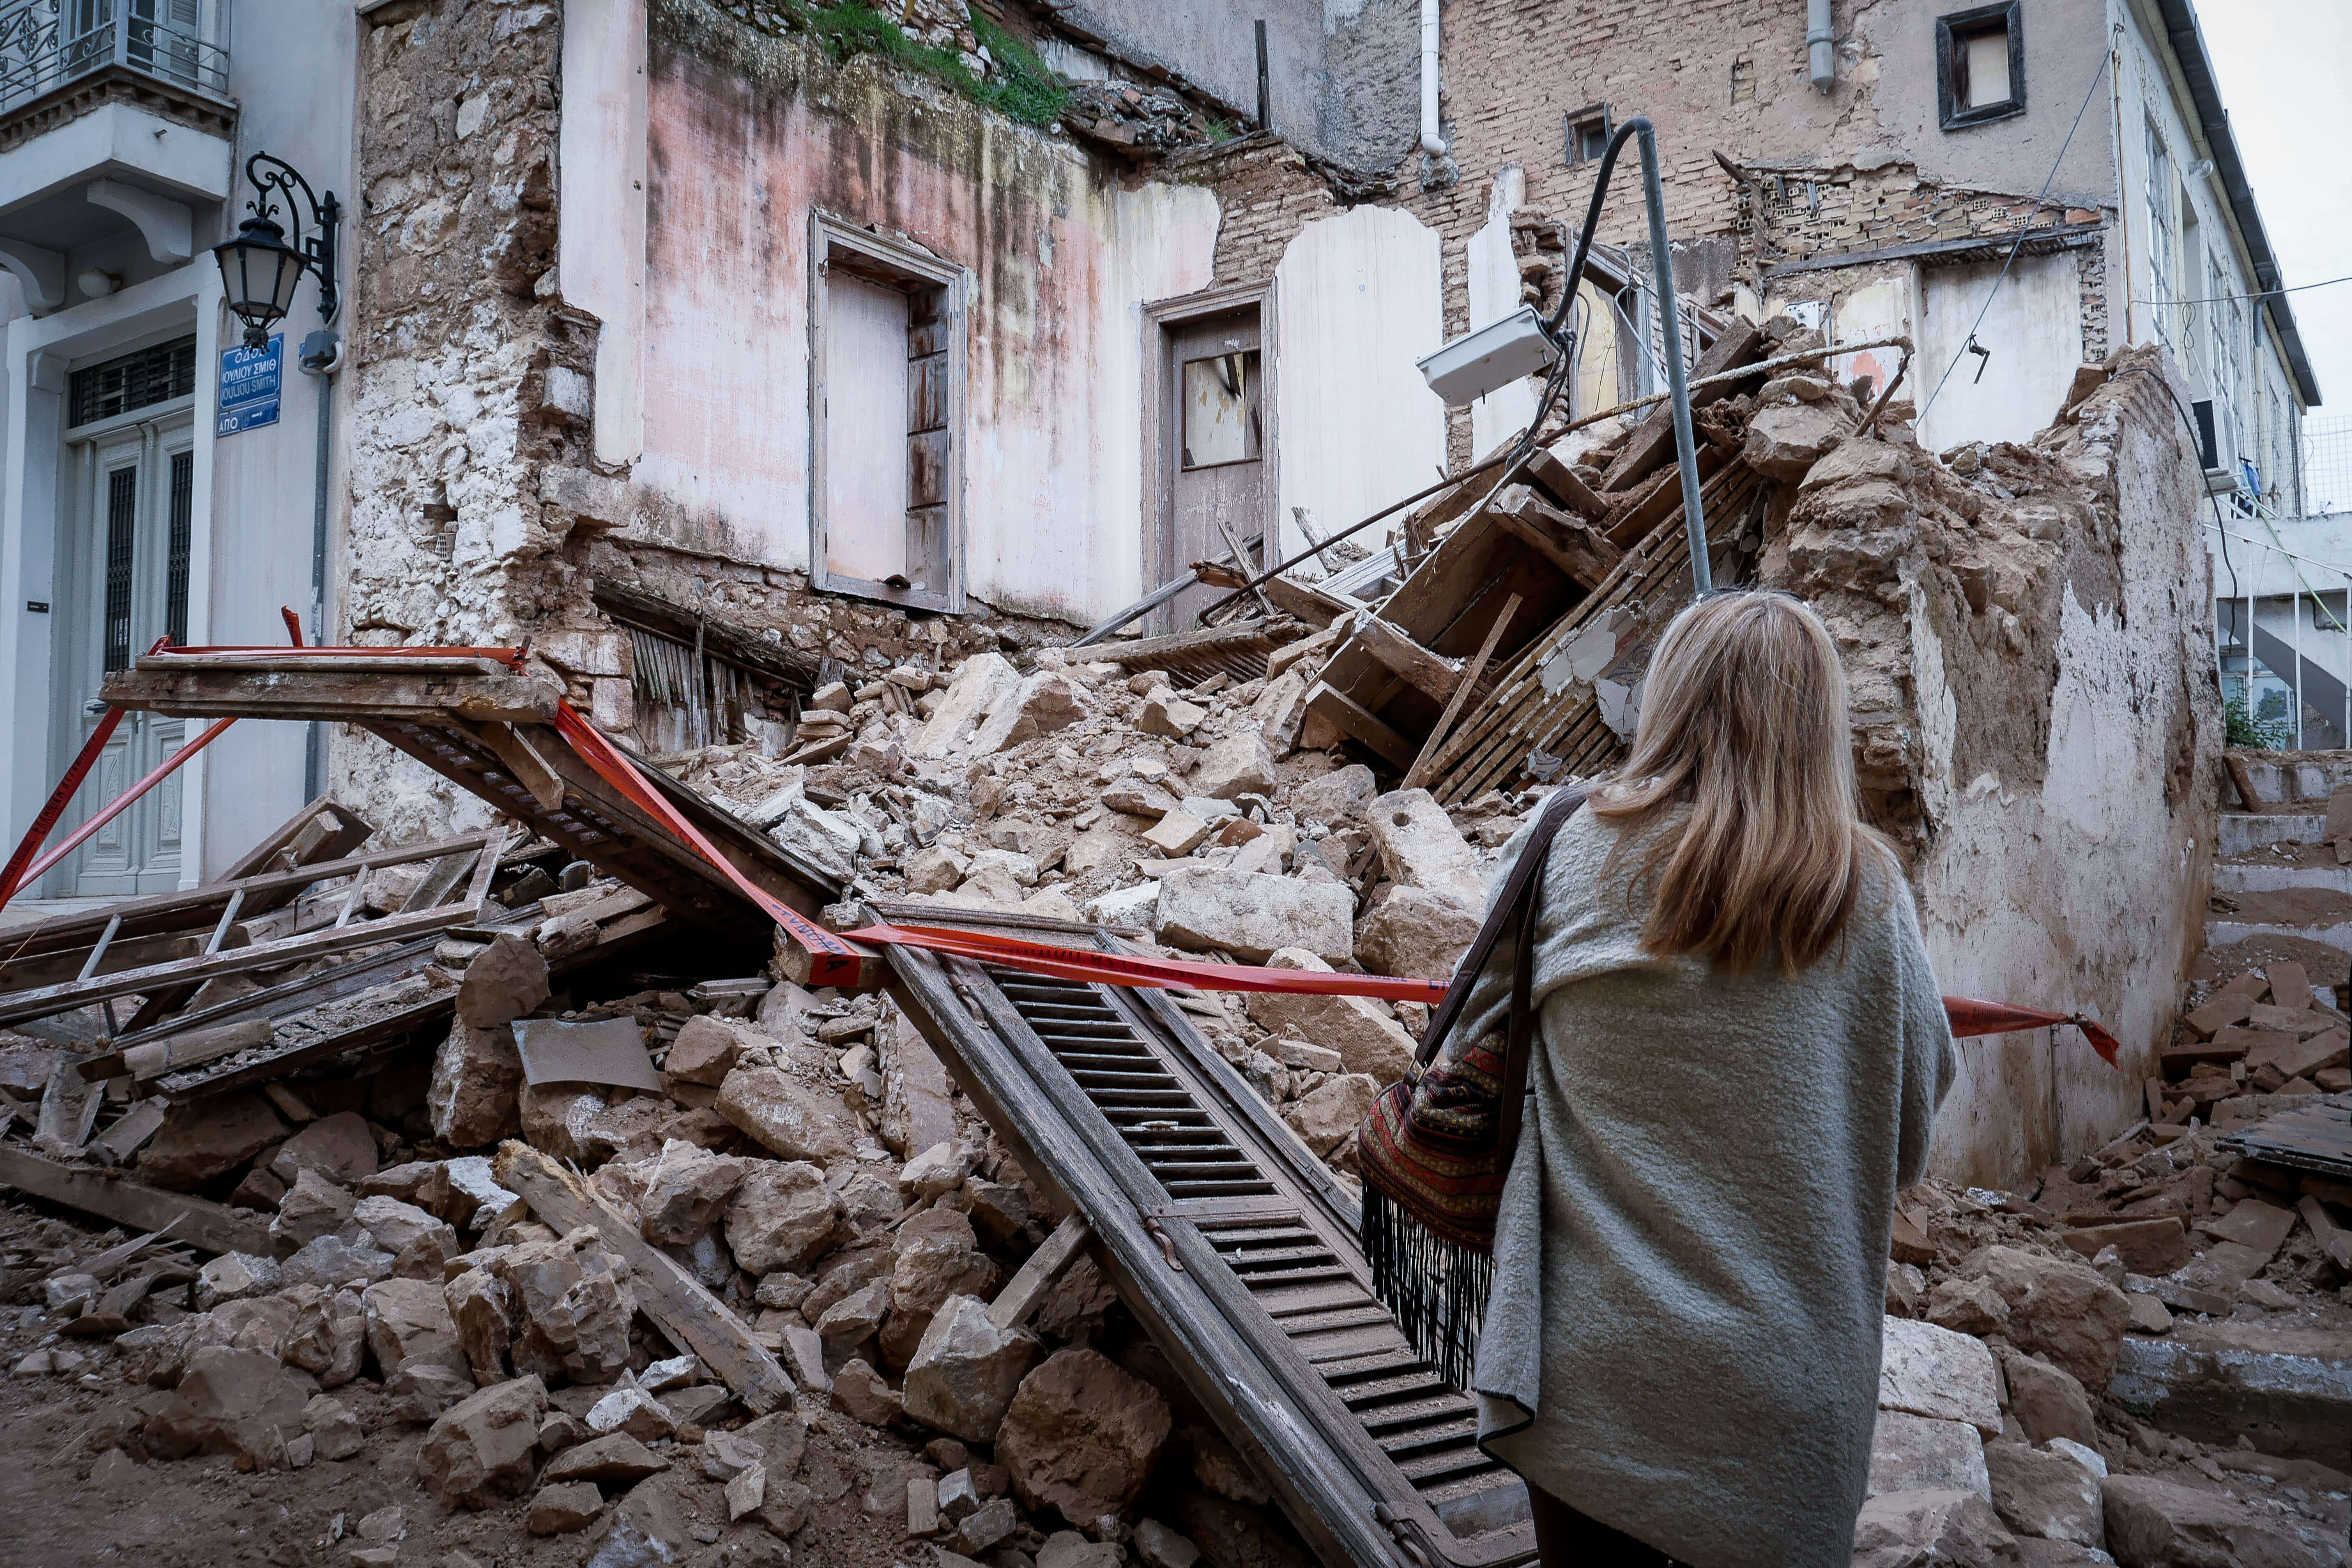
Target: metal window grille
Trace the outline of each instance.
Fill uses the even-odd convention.
[[[194,393],[195,377],[195,339],[192,337],[160,344],[74,373],[70,387],[71,424],[77,426],[114,416]]]
[[[104,669],[109,672],[127,668],[130,663],[131,630],[137,479],[136,468],[127,466],[111,470],[108,476],[108,524],[105,569]]]
[[[184,452],[172,456],[170,476],[165,628],[173,647],[186,646],[192,546],[194,453]]]
[[[2314,516],[2352,510],[2352,417],[2340,416],[2333,418],[2307,418],[2302,423],[2301,442],[2304,468],[2304,513]]]

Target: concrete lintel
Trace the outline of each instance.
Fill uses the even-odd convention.
[[[193,216],[189,205],[112,180],[93,181],[85,192],[89,202],[128,216],[140,230],[154,260],[170,263],[188,260],[193,253]]]
[[[78,184],[131,174],[184,199],[215,202],[226,199],[233,184],[231,143],[220,135],[122,103],[110,102],[35,136],[0,154],[0,192],[7,192],[4,210],[11,210]]]

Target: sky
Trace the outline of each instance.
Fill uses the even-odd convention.
[[[2352,274],[2352,6],[2344,0],[2202,0],[2199,20],[2263,223],[2289,288]],[[2352,282],[2291,294],[2289,300],[2324,400],[2312,417],[2333,426],[2352,419]]]

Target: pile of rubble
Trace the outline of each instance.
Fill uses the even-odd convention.
[[[1858,1563],[2341,1563],[2352,1515],[2352,1474],[2345,1473],[2342,1436],[2352,1405],[2340,1384],[2352,1343],[2352,1184],[2232,1151],[2233,1135],[2278,1109],[2242,1068],[2147,1085],[2153,1118],[2099,1151],[2045,1172],[2030,1194],[1958,1189],[1933,1180],[1902,1195],[1888,1271],[1886,1344],[1871,1490],[1858,1540]],[[2240,1043],[2210,1044],[2257,1008],[2271,1033],[2305,1046],[2305,1070],[2341,1073],[2344,1020],[2290,963],[2192,990],[2180,1046],[2166,1055],[2203,1064]],[[2273,1083],[2299,1106],[2323,1098],[2312,1082]]]

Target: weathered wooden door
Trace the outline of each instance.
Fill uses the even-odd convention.
[[[1171,578],[1196,561],[1229,555],[1228,535],[1257,563],[1261,562],[1269,499],[1265,493],[1259,308],[1251,306],[1172,323],[1163,330],[1162,442],[1169,503],[1163,510],[1160,558]],[[1223,591],[1196,587],[1177,597],[1166,614],[1165,629],[1181,627]]]

